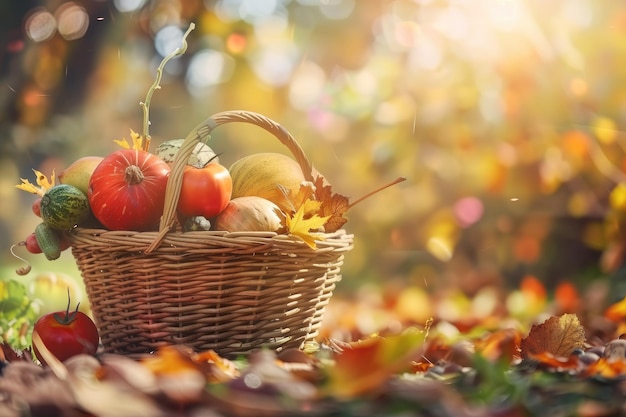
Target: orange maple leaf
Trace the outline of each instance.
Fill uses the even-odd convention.
[[[342,352],[337,355],[333,364],[329,364],[326,370],[328,377],[328,383],[325,388],[334,396],[342,398],[353,398],[360,395],[371,394],[381,387],[387,379],[398,372],[411,369],[422,354],[424,342],[428,331],[413,329],[408,329],[403,333],[386,337],[374,336],[364,340],[350,343],[343,347]]]
[[[494,362],[498,361],[503,358],[507,358],[509,362],[518,355],[519,350],[522,337],[519,331],[515,329],[502,329],[489,334],[484,338],[475,342],[475,348],[482,356],[491,361]]]

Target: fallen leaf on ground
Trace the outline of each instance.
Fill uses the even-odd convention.
[[[326,369],[329,379],[326,389],[334,396],[341,398],[352,398],[356,396],[369,394],[380,388],[384,382],[388,380],[390,376],[399,372],[410,370],[412,364],[421,357],[424,343],[427,332],[415,329],[410,329],[400,334],[386,337],[376,336],[348,344],[343,345],[343,350],[335,356],[334,363]]]
[[[556,356],[567,357],[576,349],[584,348],[585,338],[585,331],[578,318],[575,314],[564,314],[560,316],[553,316],[541,324],[532,326],[528,336],[521,341],[521,353],[523,357],[527,358],[533,355],[538,355],[546,352]]]

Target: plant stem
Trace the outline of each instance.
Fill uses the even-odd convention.
[[[403,177],[398,177],[393,181],[382,186],[372,191],[371,191],[349,204],[348,209],[361,202],[367,198],[389,187],[404,181],[407,179]]]
[[[151,136],[150,138],[149,129],[150,124],[149,113],[150,103],[153,95],[156,90],[161,88],[160,85],[164,67],[168,61],[177,56],[184,54],[188,45],[186,39],[190,32],[195,29],[195,25],[192,21],[182,38],[182,45],[178,48],[163,58],[156,71],[156,77],[154,82],[147,92],[145,101],[140,103],[140,105],[143,109],[143,130],[142,134],[143,144],[143,150],[148,151],[150,144]]]

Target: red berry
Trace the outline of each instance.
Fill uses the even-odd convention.
[[[41,217],[41,204],[42,198],[40,197],[33,202],[32,206],[32,210],[35,215],[39,217]]]
[[[39,245],[36,239],[35,233],[30,233],[26,238],[24,242],[24,244],[26,248],[30,253],[34,254],[38,254],[42,253],[42,250]]]

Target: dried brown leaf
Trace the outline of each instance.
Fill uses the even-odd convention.
[[[576,349],[583,348],[585,340],[585,331],[578,318],[575,314],[564,314],[560,316],[553,316],[541,324],[532,326],[528,336],[521,341],[521,350],[522,356],[526,358],[546,353],[549,353],[556,356],[567,357]]]
[[[305,204],[309,201],[315,199],[315,187],[313,183],[308,181],[303,181],[300,186],[297,192],[280,184],[277,185],[279,189],[285,197],[286,202],[288,206],[287,208],[291,213],[295,213],[301,206]]]
[[[331,233],[341,228],[347,221],[343,216],[350,206],[348,197],[342,195],[337,193],[333,193],[331,185],[325,182],[324,177],[318,176],[315,180],[315,198],[322,203],[319,212],[320,217],[329,217],[325,224],[325,232]]]

